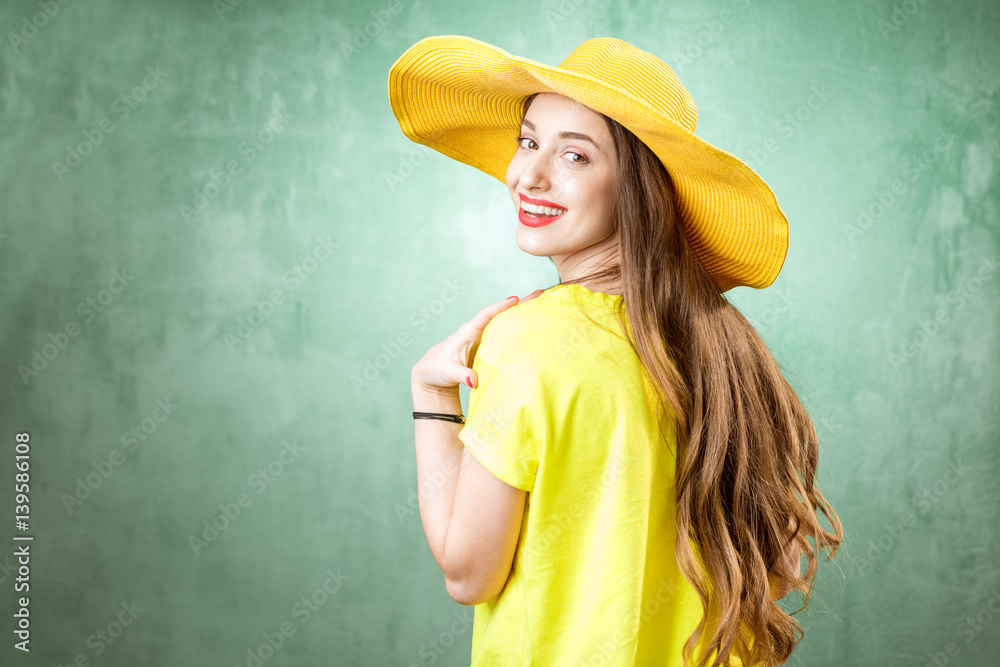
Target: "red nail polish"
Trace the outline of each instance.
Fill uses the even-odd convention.
[[[472,385],[472,383],[471,376],[467,376],[466,381],[467,385],[471,388],[473,388]]]
[[[511,296],[507,297],[507,300],[517,298],[516,295],[515,296]]]

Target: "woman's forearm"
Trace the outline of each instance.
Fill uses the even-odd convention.
[[[446,558],[446,546],[465,446],[457,436],[464,426],[456,422],[431,419],[415,419],[415,445],[417,464],[418,504],[425,535],[434,557],[449,583],[451,571]],[[470,387],[477,387],[476,374],[469,362],[469,352],[479,344],[485,329],[494,316],[517,303],[516,296],[485,307],[443,341],[431,347],[411,370],[411,386],[414,412],[461,414],[462,408],[459,393],[459,383],[464,382]]]
[[[462,427],[459,423],[434,419],[415,419],[415,445],[417,465],[417,484],[419,511],[425,534],[432,553],[443,573],[448,576],[445,559],[446,538],[451,517],[464,446],[457,436]],[[462,414],[462,409],[458,388],[451,390],[430,390],[411,380],[414,411],[454,414]]]

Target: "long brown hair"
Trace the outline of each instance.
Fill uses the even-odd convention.
[[[722,295],[692,251],[676,210],[671,178],[657,156],[628,129],[604,115],[616,147],[618,172],[615,223],[619,244],[618,264],[565,283],[604,279],[619,285],[624,298],[617,315],[630,343],[660,395],[660,420],[672,419],[676,438],[677,563],[700,597],[704,615],[683,649],[684,663],[704,667],[715,650],[711,667],[727,666],[732,653],[747,666],[783,664],[802,637],[802,626],[771,599],[772,588],[790,586],[804,595],[803,609],[809,603],[821,548],[829,550],[828,560],[834,556],[842,540],[841,522],[815,484],[819,445],[812,421],[765,344],[744,316]],[[793,539],[809,561],[805,576],[786,576],[782,562]],[[831,522],[832,533],[820,526],[817,509]],[[700,638],[707,637],[701,656],[691,657]],[[522,119],[535,95],[524,100]]]

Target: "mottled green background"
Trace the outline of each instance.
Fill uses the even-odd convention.
[[[793,665],[988,665],[1000,650],[998,342],[998,204],[1000,9],[995,2],[713,0],[696,3],[573,1],[476,3],[406,0],[395,2],[77,2],[5,2],[0,9],[0,300],[2,347],[0,395],[1,663],[63,666],[83,655],[93,665],[247,665],[268,634],[294,629],[263,665],[468,665],[473,611],[450,600],[410,502],[417,498],[408,371],[421,355],[487,304],[557,282],[553,264],[517,250],[513,207],[502,183],[405,139],[388,106],[387,70],[409,45],[431,34],[465,34],[544,63],[557,64],[580,42],[595,35],[621,38],[671,63],[699,106],[698,134],[751,164],[770,183],[791,224],[791,247],[783,272],[771,289],[729,292],[760,330],[815,416],[821,438],[820,484],[845,524],[844,549],[822,571]],[[14,436],[31,434],[31,654],[14,650]],[[208,521],[223,525],[241,500],[240,515],[210,541],[191,546]],[[110,644],[98,639],[120,619],[131,622]]]

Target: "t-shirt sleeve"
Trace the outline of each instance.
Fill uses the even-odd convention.
[[[507,484],[528,492],[532,491],[539,463],[544,434],[539,426],[544,405],[534,369],[523,356],[515,358],[499,350],[493,343],[497,338],[487,341],[485,336],[472,365],[478,376],[478,386],[470,391],[468,412],[465,424],[459,433],[459,438],[482,465]]]

